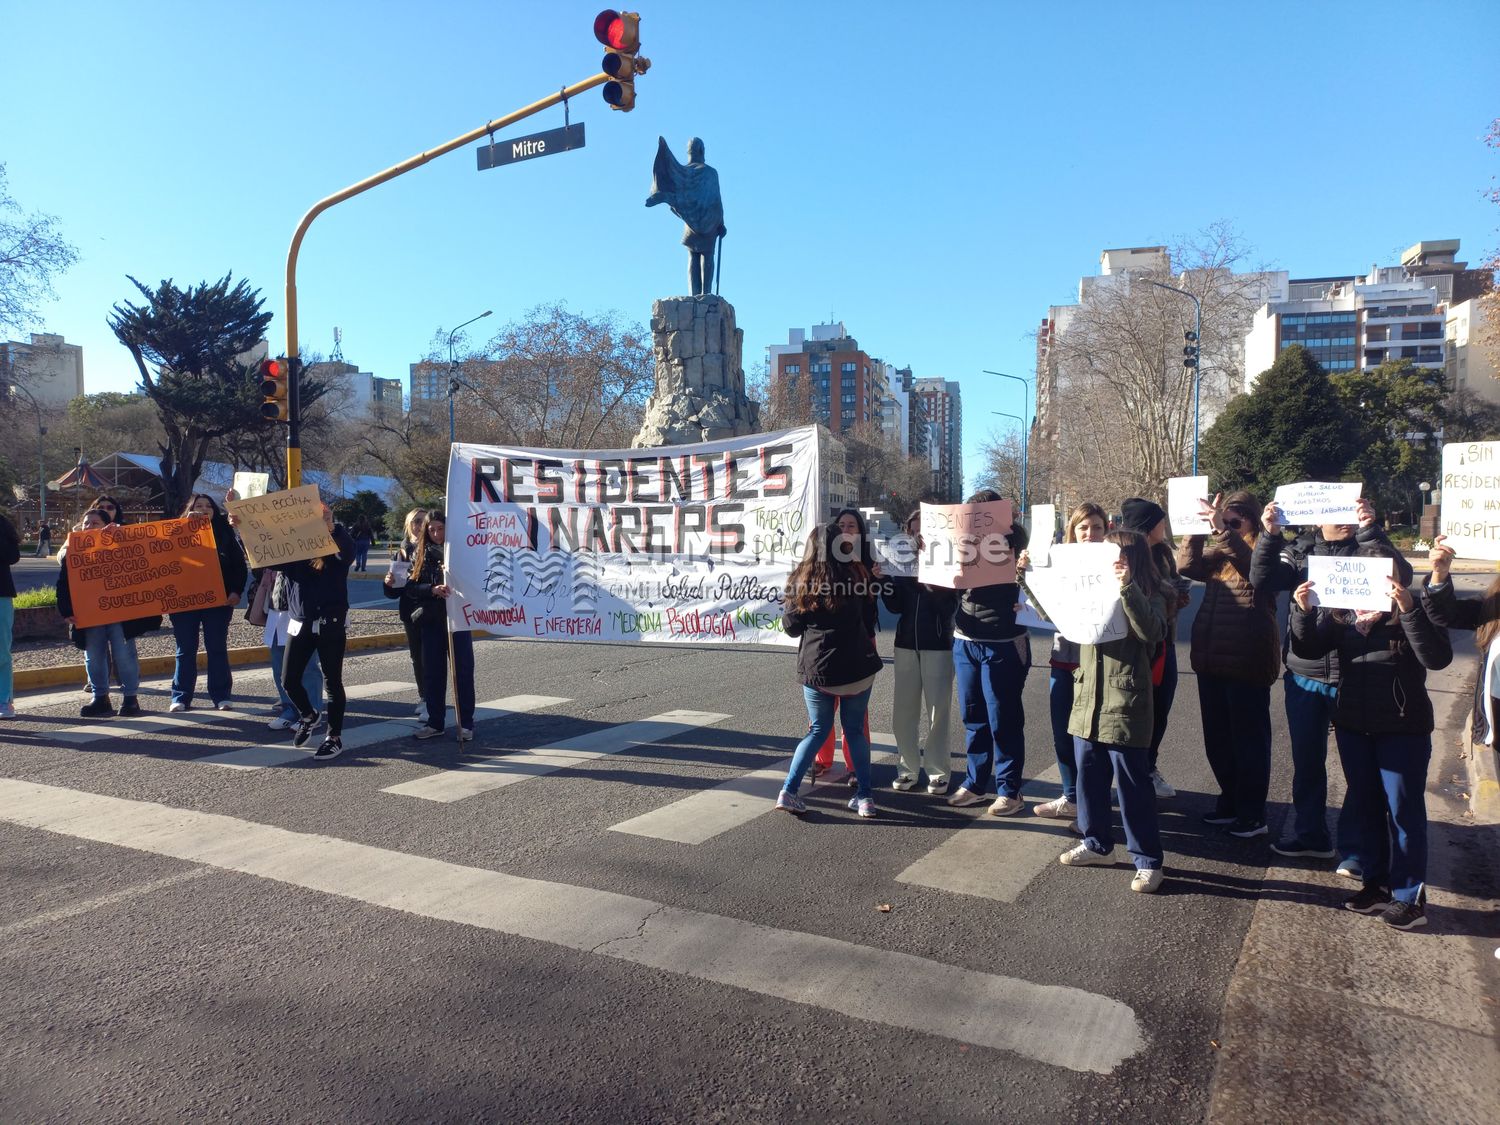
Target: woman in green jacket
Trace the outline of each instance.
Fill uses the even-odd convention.
[[[1081,645],[1069,731],[1074,736],[1078,777],[1079,825],[1084,841],[1059,857],[1068,866],[1107,865],[1115,863],[1110,793],[1112,777],[1117,786],[1126,843],[1137,867],[1130,889],[1147,894],[1161,885],[1163,857],[1149,757],[1154,725],[1151,663],[1156,649],[1166,635],[1171,592],[1164,587],[1144,536],[1117,530],[1106,537],[1122,549],[1115,567],[1127,629],[1126,636],[1096,645]]]

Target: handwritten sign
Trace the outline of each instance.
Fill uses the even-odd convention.
[[[1113,543],[1072,543],[1055,545],[1051,550],[1051,566],[1027,571],[1027,583],[1034,598],[1063,638],[1081,644],[1097,644],[1124,637],[1128,629],[1120,596],[1120,583],[1114,572],[1114,564],[1120,557],[1120,548]]]
[[[1363,610],[1390,610],[1393,604],[1388,579],[1396,574],[1394,559],[1385,557],[1309,555],[1308,560],[1308,579],[1312,583],[1311,602],[1319,607]]]
[[[1318,525],[1354,525],[1358,523],[1357,503],[1363,491],[1362,482],[1301,482],[1278,486],[1274,500],[1281,510],[1284,522],[1289,525],[1305,526]]]
[[[324,523],[317,485],[305,485],[298,488],[270,493],[263,496],[226,502],[228,511],[237,517],[239,534],[252,567],[260,568],[316,558],[336,553],[337,549]]]
[[[85,628],[152,616],[220,606],[227,603],[214,534],[208,520],[182,519],[109,526],[98,530],[74,532],[68,536],[65,564],[76,627]]]
[[[1049,565],[1050,547],[1056,535],[1056,507],[1051,504],[1037,504],[1032,506],[1031,517],[1029,552],[1032,564],[1039,567]]]
[[[1207,535],[1212,531],[1211,521],[1199,515],[1199,503],[1212,495],[1209,490],[1209,478],[1205,476],[1169,478],[1167,482],[1167,508],[1169,524],[1173,535],[1182,536]]]
[[[242,499],[253,498],[266,495],[269,489],[270,476],[266,473],[238,471],[233,476],[232,490]]]
[[[1016,582],[1016,560],[1005,537],[1012,527],[1013,511],[1009,500],[1001,500],[971,504],[941,505],[922,503],[921,508],[921,530],[924,548],[919,567],[919,579],[924,583],[956,589],[966,589]]]
[[[1447,443],[1442,448],[1441,532],[1447,537],[1446,542],[1461,557],[1500,561],[1500,441],[1465,443]]]

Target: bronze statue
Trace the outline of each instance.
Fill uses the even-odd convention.
[[[723,209],[716,170],[704,163],[704,143],[696,137],[687,142],[688,163],[683,165],[672,156],[664,138],[660,138],[653,169],[653,186],[645,206],[650,207],[664,202],[685,224],[682,242],[690,251],[689,275],[692,296],[701,296],[717,290],[715,271],[715,244],[727,234],[723,221]]]

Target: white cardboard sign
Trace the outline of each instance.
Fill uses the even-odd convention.
[[[1114,565],[1120,555],[1119,547],[1111,543],[1068,543],[1052,546],[1050,566],[1027,571],[1027,583],[1032,594],[1051,620],[1056,630],[1069,640],[1081,644],[1096,644],[1125,637],[1127,626]]]
[[[1461,557],[1500,561],[1500,441],[1445,444],[1442,449],[1441,529],[1447,544]]]
[[[1209,489],[1209,476],[1192,476],[1169,478],[1167,482],[1167,512],[1171,531],[1174,536],[1208,535],[1212,530],[1212,523],[1199,515],[1199,503],[1211,497]]]
[[[1032,506],[1031,513],[1029,553],[1030,560],[1034,566],[1049,566],[1050,549],[1056,530],[1056,506],[1051,504],[1038,504]]]
[[[1300,482],[1278,486],[1274,499],[1281,510],[1284,523],[1295,526],[1332,525],[1356,525],[1359,519],[1356,506],[1363,490],[1363,482]]]
[[[1309,580],[1312,584],[1311,603],[1319,607],[1361,610],[1390,610],[1393,604],[1388,579],[1395,575],[1395,560],[1388,557],[1310,555],[1307,560]]]

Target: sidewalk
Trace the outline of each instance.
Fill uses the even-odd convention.
[[[1429,925],[1403,933],[1339,907],[1357,887],[1331,873],[1330,864],[1273,858],[1227,993],[1217,1047],[1220,1052],[1207,1119],[1225,1125],[1283,1121],[1490,1123],[1500,1119],[1500,961],[1493,955],[1500,944],[1500,824],[1479,822],[1470,812],[1464,759],[1474,664],[1473,634],[1454,633],[1455,661],[1428,679],[1439,723],[1428,781],[1429,842]],[[1330,746],[1330,817],[1343,799],[1342,778]],[[1273,719],[1282,722],[1280,698],[1274,698]]]

